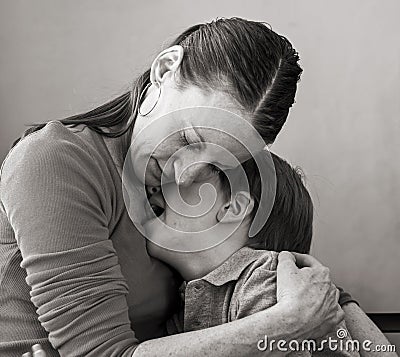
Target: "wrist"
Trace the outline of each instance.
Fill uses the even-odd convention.
[[[279,310],[282,316],[282,326],[284,326],[284,330],[291,339],[301,341],[305,339],[311,338],[314,334],[314,330],[318,327],[314,322],[318,320],[314,314],[313,316],[313,310],[311,306],[307,306],[302,304],[295,300],[282,300],[276,305]]]
[[[339,302],[338,300],[339,305],[343,308],[346,305],[350,303],[353,303],[358,305],[359,306],[360,306],[358,302],[351,296],[351,294],[345,291],[340,287],[337,287],[340,293],[339,296]]]
[[[305,338],[304,335],[306,335],[307,325],[308,321],[304,318],[304,315],[295,301],[291,301],[281,300],[275,305],[269,309],[265,312],[272,312],[276,315],[279,322],[280,329],[277,331],[281,339],[294,340],[301,340]],[[274,309],[274,311],[270,310]]]

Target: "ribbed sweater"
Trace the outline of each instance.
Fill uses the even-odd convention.
[[[138,341],[161,336],[165,333],[164,323],[174,307],[177,289],[173,274],[165,265],[147,255],[145,240],[138,232],[129,218],[123,200],[120,170],[123,160],[120,150],[123,138],[107,139],[83,125],[73,129],[53,120],[40,130],[25,137],[11,150],[2,165],[0,180],[0,356],[19,356],[30,349],[31,344],[41,343],[49,356],[124,356],[131,352]]]

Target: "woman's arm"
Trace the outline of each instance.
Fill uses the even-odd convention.
[[[349,302],[342,307],[345,313],[345,318],[346,324],[352,338],[359,341],[362,347],[363,342],[369,340],[371,344],[367,343],[367,347],[372,350],[368,351],[362,348],[360,350],[360,354],[362,357],[387,356],[397,356],[396,352],[382,352],[374,351],[376,346],[381,345],[388,346],[390,343],[384,335],[379,329],[357,304],[353,302]]]
[[[297,320],[295,314],[282,305],[277,304],[268,309],[229,323],[201,330],[174,335],[163,338],[147,341],[139,345],[133,354],[133,357],[151,357],[161,355],[179,357],[194,356],[236,357],[249,356],[273,356],[284,355],[284,353],[276,350],[276,343],[273,350],[268,350],[265,340],[267,335],[267,341],[289,340],[299,338],[308,329],[305,325],[303,332],[301,326],[303,322]],[[259,351],[258,346],[263,349]]]
[[[26,282],[30,288],[30,296],[24,294],[21,298],[29,304],[29,298],[37,309],[37,316],[29,316],[39,320],[36,328],[42,336],[47,332],[51,345],[62,356],[121,356],[126,349],[138,342],[131,328],[126,299],[128,288],[120,268],[115,250],[110,239],[109,224],[112,214],[112,185],[107,184],[107,168],[93,147],[86,147],[82,139],[58,123],[54,122],[23,140],[10,152],[2,168],[0,184],[1,202],[11,225],[22,257],[21,267],[26,270]],[[25,343],[36,339],[38,335],[27,335]]]
[[[331,283],[327,269],[312,257],[300,255],[296,256],[297,262],[303,269],[296,268],[293,255],[284,252],[280,254],[277,272],[277,291],[278,303],[268,309],[229,323],[202,330],[184,333],[143,342],[137,346],[132,346],[129,350],[133,357],[174,356],[172,357],[203,356],[219,357],[266,356],[284,355],[285,353],[275,349],[279,340],[302,340],[306,338],[316,338],[324,335],[343,319],[344,314],[337,303],[338,291]],[[268,342],[272,343],[274,349],[264,348],[269,346]]]
[[[115,251],[109,238],[108,223],[111,210],[101,160],[95,160],[96,152],[84,146],[80,139],[67,130],[59,132],[62,127],[57,123],[49,124],[38,133],[26,138],[16,146],[4,163],[0,184],[0,195],[9,221],[13,227],[22,258],[21,266],[26,269],[27,275],[26,281],[31,288],[31,300],[36,305],[40,323],[46,329],[51,343],[61,356],[129,356],[139,344],[130,326],[126,301],[127,287],[120,269]],[[185,356],[255,356],[257,352],[257,342],[266,335],[270,338],[300,339],[306,337],[318,337],[321,331],[328,330],[342,318],[327,269],[313,261],[301,270],[296,267],[292,254],[282,253],[278,267],[278,304],[273,310],[260,312],[243,320],[206,330],[145,342],[135,351],[135,356],[156,356],[160,355]]]

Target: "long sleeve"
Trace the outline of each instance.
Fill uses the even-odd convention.
[[[123,277],[113,245],[110,239],[109,224],[112,214],[112,191],[107,184],[107,173],[96,158],[92,148],[87,148],[80,139],[72,135],[66,139],[58,138],[51,124],[42,130],[40,135],[32,134],[19,143],[9,154],[2,167],[0,186],[0,198],[15,235],[22,257],[21,265],[27,272],[26,282],[31,289],[31,300],[37,308],[39,321],[48,333],[49,342],[63,356],[122,356],[138,342],[131,328],[126,297],[128,290],[126,282]]]

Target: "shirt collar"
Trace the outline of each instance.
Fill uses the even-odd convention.
[[[260,258],[260,251],[258,250],[247,247],[243,247],[232,255],[219,266],[215,269],[199,280],[204,280],[216,286],[221,286],[230,281],[238,280],[243,271],[252,263]]]

